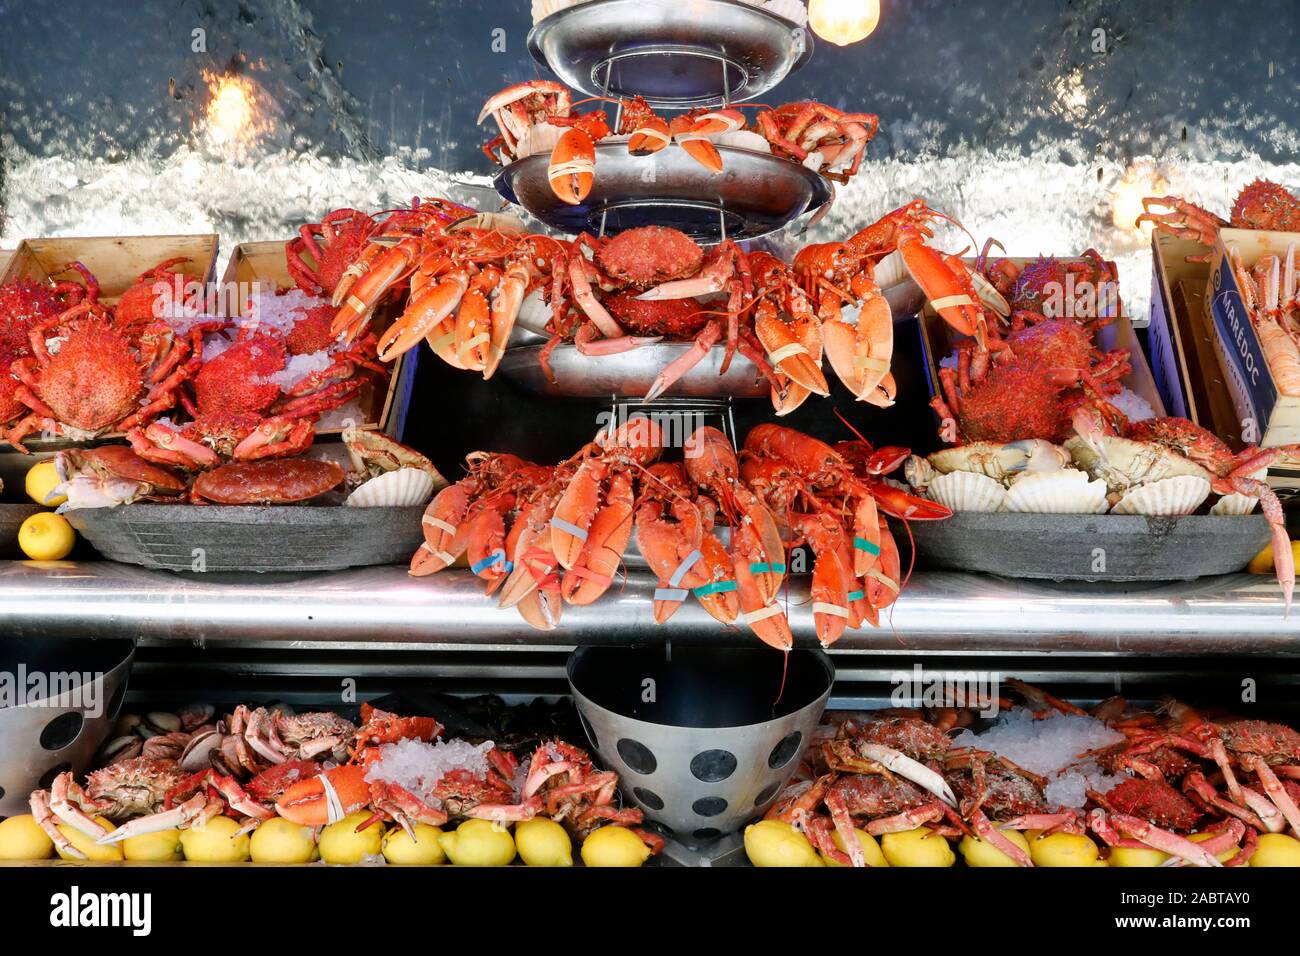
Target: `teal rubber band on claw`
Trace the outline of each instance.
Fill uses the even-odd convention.
[[[860,537],[855,537],[853,542],[855,549],[865,552],[874,556],[879,556],[881,552],[880,547],[867,540]]]
[[[786,565],[783,563],[752,563],[749,570],[752,574],[769,573],[782,574],[786,573]]]
[[[737,590],[737,584],[734,580],[714,582],[695,588],[693,593],[698,597],[708,596],[712,594],[729,592]]]
[[[861,589],[847,593],[847,598],[850,602],[865,599],[865,593]]]

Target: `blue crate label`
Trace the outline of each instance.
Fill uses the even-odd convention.
[[[1221,354],[1227,358],[1226,376],[1243,429],[1243,440],[1254,443],[1260,440],[1277,400],[1278,395],[1227,257],[1219,257],[1212,275],[1213,297],[1211,303],[1211,311],[1218,339],[1216,344]]]

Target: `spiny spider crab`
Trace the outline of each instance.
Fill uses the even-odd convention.
[[[130,430],[126,436],[138,453],[151,461],[190,469],[211,468],[223,462],[290,456],[303,452],[314,441],[316,420],[322,412],[343,406],[362,389],[366,380],[357,367],[382,373],[386,370],[373,360],[374,338],[367,336],[349,350],[331,352],[329,367],[311,372],[285,391],[275,377],[285,370],[295,349],[308,348],[321,342],[296,339],[297,327],[287,335],[247,327],[240,330],[233,345],[202,363],[192,380],[193,398],[182,391],[179,399],[193,420],[179,427],[159,421]]]
[[[119,298],[113,308],[114,317],[120,327],[130,330],[139,330],[156,321],[168,318],[178,309],[184,298],[183,290],[185,281],[184,274],[171,271],[171,267],[191,261],[186,257],[176,257],[161,262],[137,276],[133,283]]]
[[[1159,230],[1181,238],[1209,245],[1215,244],[1219,229],[1224,227],[1291,232],[1300,231],[1300,198],[1279,184],[1257,178],[1240,191],[1227,221],[1180,197],[1172,196],[1143,198],[1144,211],[1136,220],[1135,226],[1150,222]],[[1190,260],[1208,260],[1208,255],[1186,257]]]
[[[344,208],[331,211],[318,223],[310,223],[299,227],[299,236],[288,242],[285,247],[286,265],[291,276],[299,288],[310,294],[332,296],[350,265],[360,253],[379,227],[372,217],[355,209]]]
[[[137,332],[119,327],[110,309],[88,299],[55,317],[37,324],[29,334],[32,355],[15,361],[11,369],[20,382],[15,395],[32,412],[9,431],[9,442],[22,451],[21,439],[38,430],[80,439],[94,437],[111,430],[127,430],[146,422],[175,404],[179,388],[198,368],[197,360],[185,361],[191,352],[200,353],[204,326],[193,328],[189,339],[178,338],[167,323],[151,322]]]

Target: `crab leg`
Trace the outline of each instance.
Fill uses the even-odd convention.
[[[1108,845],[1115,846],[1120,840],[1119,833],[1123,832],[1150,847],[1200,866],[1211,867],[1222,867],[1222,863],[1203,846],[1178,835],[1155,826],[1142,819],[1123,814],[1106,814],[1105,810],[1095,809],[1090,816],[1090,826]]]
[[[971,816],[971,822],[980,838],[1002,852],[1021,867],[1030,867],[1034,865],[1029,855],[1017,845],[1012,842],[995,826],[989,820],[982,810],[976,810]]]
[[[87,859],[86,854],[74,846],[58,827],[57,820],[50,805],[48,792],[38,789],[31,794],[29,804],[34,820],[42,830],[62,852],[77,859]],[[97,824],[100,833],[105,832]]]

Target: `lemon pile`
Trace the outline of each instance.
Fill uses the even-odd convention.
[[[61,560],[70,554],[75,544],[76,534],[70,523],[63,516],[50,512],[38,512],[24,520],[18,531],[18,546],[29,559],[40,561]],[[25,476],[25,492],[35,503],[53,508],[65,502],[67,497],[53,494],[54,489],[61,483],[52,459],[33,464]]]

